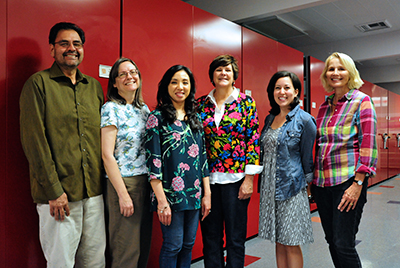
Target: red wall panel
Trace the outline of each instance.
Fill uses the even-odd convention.
[[[7,44],[6,35],[7,31],[6,0],[0,0],[0,110],[1,122],[6,123],[7,118],[6,117],[6,50]],[[6,179],[5,175],[7,171],[6,158],[7,160],[6,147],[6,142],[0,142],[0,168],[1,172],[0,183],[0,268],[5,268],[6,250],[6,243],[5,239],[6,233]],[[3,124],[2,130],[0,133],[0,141],[6,141],[6,129]]]
[[[385,134],[389,135],[388,130],[388,91],[380,87],[373,85],[372,92],[372,98],[374,102],[376,110],[377,118],[377,134],[378,154],[378,158],[377,173],[376,177],[372,179],[372,183],[375,184],[379,182],[388,178],[388,160],[389,162],[388,153],[388,143],[385,145],[383,137],[385,136]]]
[[[150,0],[148,1],[124,1],[123,9],[122,46],[122,56],[130,58],[137,63],[142,75],[143,83],[143,95],[146,103],[152,111],[155,106],[158,84],[166,70],[170,67],[176,64],[181,64],[186,66],[193,70],[192,57],[193,50],[192,31],[192,6],[181,1],[176,0],[168,1],[168,5],[164,0]]]
[[[277,43],[278,47],[278,53],[279,53],[277,71],[286,70],[295,73],[301,80],[302,81],[303,80],[304,72],[304,67],[303,60],[304,54],[301,52],[292,48],[281,43]]]
[[[326,96],[330,95],[325,90],[322,85],[322,83],[320,79],[320,76],[323,71],[325,63],[324,62],[312,57],[308,57],[310,58],[310,67],[309,65],[310,71],[310,75],[309,79],[310,85],[310,114],[316,118],[317,117],[320,105],[325,101]]]
[[[400,167],[399,163],[400,157],[400,101],[400,95],[392,92],[388,91],[388,119],[389,117],[388,126],[388,133],[390,138],[388,141],[388,149],[388,177],[396,175],[400,173]]]
[[[214,88],[210,81],[208,74],[209,65],[216,56],[223,54],[231,54],[238,60],[239,68],[242,64],[241,57],[241,44],[242,40],[241,33],[241,27],[238,25],[200,9],[194,7],[193,38],[193,68],[196,80],[198,86],[197,97],[207,94]],[[242,89],[242,72],[240,69],[240,74],[235,83],[235,87]]]
[[[255,99],[257,107],[260,123],[260,132],[264,124],[265,117],[269,114],[270,106],[268,95],[266,90],[270,79],[277,70],[278,66],[278,60],[279,56],[278,51],[278,42],[254,32],[243,27],[243,65],[243,86],[244,90],[251,90],[252,97]]]
[[[389,151],[387,145],[385,148],[383,138],[385,134],[389,135],[388,130],[388,122],[387,118],[388,114],[388,91],[371,83],[367,81],[364,81],[364,84],[361,88],[362,91],[369,95],[372,99],[374,103],[377,117],[377,135],[378,159],[377,165],[376,176],[370,179],[369,185],[377,183],[388,178],[388,153]]]
[[[38,217],[30,193],[28,165],[20,144],[19,131],[19,96],[24,83],[30,75],[40,70],[50,67],[53,61],[51,57],[48,42],[48,34],[51,27],[59,21],[73,21],[82,27],[86,33],[85,56],[80,68],[82,72],[97,78],[105,90],[107,79],[98,78],[98,65],[113,62],[118,55],[119,41],[119,0],[101,0],[88,3],[84,1],[67,1],[63,0],[55,1],[32,0],[32,1],[13,0],[8,2],[7,9],[1,8],[2,12],[7,12],[7,16],[1,16],[2,19],[7,17],[7,44],[6,113],[7,117],[6,124],[7,135],[6,139],[7,163],[7,169],[3,176],[5,196],[5,204],[1,203],[1,208],[6,210],[5,224],[6,234],[0,238],[7,246],[5,253],[6,259],[0,263],[6,267],[44,267],[45,263],[38,239]]]
[[[304,78],[304,54],[301,52],[292,48],[281,43],[277,43],[278,49],[278,62],[277,71],[281,71],[286,70],[295,73],[299,78],[302,83],[302,91],[300,97],[301,100],[304,101],[304,82],[303,84]],[[302,107],[304,110],[304,105],[302,101]]]
[[[367,81],[364,81],[364,85],[360,88],[360,92],[361,91],[368,95],[372,98],[372,90],[375,85]],[[370,178],[368,182],[368,186],[372,186],[371,185],[376,182],[374,182],[374,178]],[[378,155],[380,151],[380,150],[378,147]],[[380,160],[378,157],[378,165]]]

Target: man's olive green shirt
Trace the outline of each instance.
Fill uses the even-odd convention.
[[[100,124],[100,111],[105,98],[99,81],[89,76],[83,75],[78,69],[76,75],[76,85],[72,84],[70,78],[66,77],[55,62],[51,68],[39,72],[31,76],[24,85],[20,98],[20,124],[22,145],[29,164],[30,172],[31,192],[35,203],[46,203],[57,198],[65,192],[70,202],[77,201],[102,194],[101,171]]]

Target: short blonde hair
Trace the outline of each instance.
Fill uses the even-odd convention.
[[[329,65],[330,61],[335,58],[338,58],[341,63],[349,73],[349,77],[348,86],[349,89],[355,89],[353,88],[359,89],[364,83],[361,78],[358,71],[352,58],[346,54],[338,52],[333,52],[326,60],[324,69],[320,77],[323,86],[328,93],[333,91],[333,88],[329,86],[329,84],[326,75]]]

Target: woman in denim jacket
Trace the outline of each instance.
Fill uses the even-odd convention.
[[[285,71],[281,71],[274,74],[269,83],[267,91],[271,107],[270,113],[265,120],[265,124],[260,138],[261,142],[262,158],[264,170],[261,176],[260,197],[259,236],[276,243],[276,260],[278,268],[285,267],[303,267],[303,259],[300,244],[313,243],[312,229],[307,191],[307,184],[313,180],[313,147],[316,135],[316,123],[314,117],[300,109],[299,100],[301,89],[301,82],[295,74]]]

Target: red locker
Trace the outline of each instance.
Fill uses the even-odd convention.
[[[388,178],[388,141],[389,137],[388,128],[388,123],[387,119],[388,115],[388,96],[387,90],[377,86],[367,81],[364,81],[364,85],[359,89],[371,97],[374,103],[377,117],[377,133],[376,140],[377,138],[378,156],[377,168],[376,173],[377,173],[375,177],[369,179],[369,186],[377,183]],[[385,144],[385,139],[387,140]]]
[[[267,88],[269,81],[273,74],[277,71],[279,54],[278,53],[278,42],[243,27],[243,68],[243,86],[244,90],[250,90],[253,98],[255,99],[260,123],[260,132],[264,125],[264,121],[270,110],[271,109],[270,104],[268,99]]]
[[[143,97],[150,110],[153,110],[156,104],[156,96],[159,82],[167,69],[176,64],[181,64],[187,66],[193,71],[193,63],[192,12],[192,6],[181,1],[168,1],[167,5],[164,0],[151,0],[147,1],[123,1],[122,32],[122,56],[130,58],[136,63],[141,72],[143,81]]]
[[[1,0],[0,3],[0,113],[2,122],[7,122],[6,107],[6,53],[7,41],[6,37],[7,29],[6,13],[7,9],[6,0]],[[6,161],[7,157],[6,148],[6,142],[1,142],[0,145],[0,169],[3,171],[0,180],[0,267],[4,268],[6,256],[6,248],[7,244],[5,239],[7,222],[6,219],[6,180],[4,175],[7,171],[7,166]],[[5,141],[6,139],[6,128],[3,127],[0,133],[0,140]]]
[[[324,62],[312,57],[309,57],[310,67],[309,65],[310,71],[309,83],[310,85],[310,114],[315,118],[317,117],[320,105],[325,101],[326,97],[330,95],[330,94],[326,92],[324,88],[320,79],[320,75],[322,74],[325,64]]]
[[[19,96],[23,85],[30,75],[40,70],[49,68],[53,62],[48,45],[48,34],[51,27],[56,23],[62,21],[71,21],[81,26],[85,30],[87,41],[85,45],[85,57],[80,67],[81,71],[98,79],[106,90],[107,79],[99,78],[99,64],[110,64],[118,57],[119,41],[119,6],[120,0],[101,0],[89,3],[77,1],[50,1],[36,0],[28,1],[16,0],[7,2],[7,8],[3,0],[1,11],[1,32],[5,31],[2,25],[7,25],[7,34],[2,34],[1,47],[6,39],[7,51],[7,59],[0,64],[7,64],[6,88],[3,92],[1,101],[5,103],[3,115],[6,115],[6,141],[5,145],[6,149],[0,152],[6,152],[6,168],[2,178],[1,210],[6,212],[1,218],[5,223],[3,227],[0,239],[7,247],[0,252],[6,256],[0,262],[0,267],[44,267],[45,263],[38,237],[38,219],[30,192],[28,165],[20,144],[19,131]],[[1,49],[1,54],[6,50]]]
[[[304,54],[301,52],[292,48],[281,43],[277,43],[278,47],[278,62],[277,71],[281,71],[284,70],[292,72],[296,74],[299,78],[301,82],[305,81],[304,80]],[[300,99],[304,102],[304,83],[302,83],[302,92],[301,91]],[[302,107],[304,110],[304,105],[302,101]]]
[[[197,97],[207,94],[214,88],[210,81],[208,74],[209,65],[216,56],[223,54],[232,54],[238,61],[239,67],[240,69],[242,63],[241,48],[242,37],[241,36],[241,27],[238,25],[200,9],[194,7],[193,14],[194,14],[193,29],[193,71],[195,75],[198,89],[196,96]],[[242,70],[240,70],[239,76],[234,85],[242,90]]]
[[[308,80],[309,90],[309,95],[310,109],[309,113],[316,119],[318,114],[319,109],[321,105],[330,94],[326,92],[322,84],[320,77],[322,73],[325,66],[324,62],[310,56],[309,57],[309,66],[305,66],[305,68],[309,68],[309,76]],[[316,203],[310,203],[310,210],[313,211],[317,209]],[[314,150],[313,154],[315,160],[315,149]]]
[[[364,83],[360,90],[368,95],[372,98],[372,89],[375,85],[367,81],[364,81]],[[370,178],[368,182],[368,186],[370,186],[374,183],[376,183],[372,181],[376,180],[374,178]],[[378,164],[380,160],[378,157]],[[379,148],[378,149],[379,151]]]
[[[400,167],[399,163],[400,155],[400,97],[398,94],[388,91],[388,133],[389,137],[388,144],[388,177],[391,177],[400,173]]]

